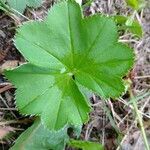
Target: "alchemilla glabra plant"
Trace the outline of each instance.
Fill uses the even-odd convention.
[[[14,84],[17,89],[16,92],[16,103],[17,107],[22,114],[33,115],[40,116],[41,122],[44,127],[50,130],[59,130],[64,127],[72,125],[75,126],[81,125],[88,121],[88,114],[91,110],[89,102],[81,88],[85,88],[104,98],[112,98],[119,97],[125,90],[122,77],[126,75],[128,71],[132,67],[134,60],[133,50],[123,44],[118,42],[118,37],[117,28],[114,21],[110,18],[105,16],[97,15],[86,17],[83,16],[81,8],[77,3],[69,0],[69,1],[62,2],[53,6],[49,12],[45,20],[41,22],[37,21],[30,21],[25,23],[18,29],[14,40],[17,48],[22,54],[28,62],[15,69],[6,71],[5,74],[8,79]]]

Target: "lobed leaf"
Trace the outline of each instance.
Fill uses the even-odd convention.
[[[83,16],[81,12],[81,8],[76,2],[66,1],[56,5],[50,10],[46,19],[42,22],[28,22],[19,28],[15,40],[15,45],[22,54],[28,61],[28,63],[14,70],[6,71],[5,75],[17,87],[16,98],[16,102],[19,109],[23,114],[31,114],[40,115],[43,123],[50,129],[59,129],[63,127],[67,124],[76,125],[80,125],[88,120],[88,115],[90,108],[88,103],[84,95],[80,89],[80,85],[92,91],[105,98],[112,97],[112,98],[120,96],[124,90],[124,86],[121,78],[126,74],[131,67],[134,61],[133,56],[134,58],[133,50],[118,42],[118,35],[115,23],[111,18],[97,15],[85,18]]]
[[[5,2],[7,2],[10,7],[16,10],[21,13],[23,13],[26,7],[26,6],[33,7],[35,8],[40,6],[42,4],[42,0],[5,0]]]
[[[80,92],[77,86],[73,80],[72,77],[68,76],[68,74],[59,74],[54,70],[48,68],[40,67],[34,65],[28,64],[26,64],[14,70],[6,72],[6,76],[10,79],[11,79],[18,89],[16,93],[16,97],[17,101],[16,102],[19,109],[22,114],[32,114],[41,115],[42,120],[46,125],[48,127],[51,129],[57,129],[57,130],[61,128],[66,124],[80,125],[88,119],[87,111],[88,113],[89,111],[89,107],[84,97]]]
[[[65,146],[67,141],[68,141],[67,129],[61,129],[61,130],[56,132],[54,131],[50,131],[43,126],[40,121],[41,120],[36,120],[35,123],[19,136],[19,137],[16,141],[14,146],[9,149],[12,150],[46,150],[63,150]]]

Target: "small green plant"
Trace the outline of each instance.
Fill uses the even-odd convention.
[[[147,2],[143,0],[126,0],[127,5],[129,6],[134,10],[132,14],[126,17],[124,16],[115,16],[115,20],[121,25],[122,29],[126,29],[133,33],[134,34],[140,37],[142,37],[143,32],[142,29],[141,25],[136,19],[135,21],[135,17],[141,9],[145,7]]]
[[[130,20],[131,20],[130,17],[123,16],[119,15],[115,15],[117,16],[114,16],[114,19],[118,26],[118,29],[121,30],[127,30],[131,32],[137,36],[139,37],[143,37],[142,36],[143,33],[142,28],[138,21],[134,20],[130,21],[133,23],[129,24],[125,23]]]
[[[38,126],[36,123],[30,128],[36,128],[36,132],[32,131],[35,129],[29,129],[23,133],[20,139],[15,144],[20,144],[23,140],[31,142],[30,137],[31,132],[40,138],[38,144],[44,144],[45,147],[40,149],[50,149],[41,137],[41,128],[37,128],[42,124],[43,128],[47,130],[44,136],[48,137],[48,130],[60,130],[67,127],[74,126],[79,126],[88,121],[88,114],[91,110],[90,104],[83,91],[83,87],[95,93],[104,98],[114,98],[119,96],[123,93],[125,88],[122,77],[126,75],[128,71],[132,67],[134,60],[133,50],[123,44],[118,42],[118,36],[116,24],[112,18],[96,15],[84,18],[80,7],[77,3],[70,1],[65,1],[56,5],[50,10],[46,19],[41,22],[35,21],[24,23],[18,30],[15,39],[15,44],[18,49],[26,59],[27,63],[13,70],[9,70],[5,72],[6,77],[14,84],[17,89],[16,94],[16,104],[20,112],[24,114],[40,116],[40,122]],[[37,143],[29,145],[33,147],[33,148],[26,146],[21,146],[25,150],[32,150]],[[17,150],[18,145],[12,150]],[[29,140],[25,139],[29,136]],[[81,148],[85,149],[83,146]]]
[[[146,2],[143,0],[126,0],[126,3],[135,10],[139,10],[145,6]]]

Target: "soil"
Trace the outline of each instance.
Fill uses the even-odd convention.
[[[88,123],[83,126],[81,134],[80,139],[93,141],[98,142],[104,144],[106,150],[119,150],[118,147],[120,142],[124,150],[145,150],[143,145],[137,149],[136,144],[139,139],[140,135],[140,130],[136,121],[131,105],[129,105],[130,97],[128,92],[121,97],[115,100],[109,99],[108,101],[104,101],[99,97],[95,95],[91,95],[90,98],[91,104],[92,102],[93,111],[90,115],[90,119]],[[18,22],[11,16],[0,10],[0,116],[1,122],[0,127],[4,128],[5,127],[9,133],[6,137],[1,140],[0,149],[4,150],[8,150],[14,143],[14,142],[19,135],[32,124],[34,118],[22,116],[16,108],[15,103],[15,90],[13,86],[5,78],[3,74],[3,70],[8,68],[12,68],[17,66],[21,64],[25,61],[21,54],[18,51],[13,44],[13,39]],[[150,95],[148,95],[150,87],[150,7],[147,6],[138,12],[135,17],[140,23],[143,29],[143,38],[138,38],[134,36],[128,32],[120,35],[120,40],[125,43],[131,46],[134,50],[136,55],[136,59],[135,64],[133,70],[124,78],[132,80],[132,90],[134,94],[138,99],[137,103],[142,114],[143,118],[144,126],[146,131],[150,136]],[[84,14],[87,16],[97,13],[109,15],[113,15],[118,14],[127,16],[133,13],[133,10],[127,6],[124,0],[96,0],[89,6],[84,9]],[[54,1],[45,0],[42,7],[34,10],[30,8],[27,9],[24,15],[31,20],[42,20],[46,15],[48,10],[54,3]],[[27,20],[24,18],[20,18],[20,23]],[[66,147],[66,150],[73,150],[72,148]],[[143,143],[142,138],[141,138],[140,142]],[[1,132],[0,137],[1,139]]]

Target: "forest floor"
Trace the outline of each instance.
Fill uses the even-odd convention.
[[[24,58],[21,55],[17,50],[13,44],[13,39],[17,26],[23,22],[29,20],[43,20],[44,16],[46,16],[48,9],[52,6],[54,2],[50,2],[50,0],[48,0],[43,3],[42,7],[35,9],[28,8],[24,14],[25,17],[17,18],[10,16],[2,11],[0,11],[0,140],[0,150],[8,150],[13,144],[16,138],[27,128],[31,125],[33,121],[33,117],[25,117],[20,115],[15,106],[15,89],[12,84],[8,82],[3,74],[4,69],[13,68],[25,62]],[[133,106],[131,104],[131,100],[130,96],[127,91],[123,96],[115,100],[107,99],[109,100],[105,101],[95,95],[91,95],[90,100],[92,104],[93,110],[90,115],[90,119],[88,123],[84,125],[82,131],[81,135],[81,139],[99,142],[105,145],[105,150],[145,150],[143,142],[142,137],[134,110]],[[138,38],[129,32],[125,32],[121,34],[119,39],[120,41],[129,45],[134,49],[136,55],[134,68],[129,74],[129,75],[126,79],[130,80],[132,85],[132,91],[137,102],[138,108],[140,113],[142,114],[144,127],[147,134],[147,138],[150,143],[150,7],[147,6],[138,13],[136,13],[135,17],[139,22],[143,29],[143,38]],[[91,6],[85,8],[84,13],[86,16],[91,15],[97,13],[109,15],[113,15],[117,14],[127,16],[133,13],[133,10],[127,6],[124,0],[97,0],[91,4]],[[66,150],[71,150],[71,148],[66,148]],[[121,149],[119,146],[120,143]]]

